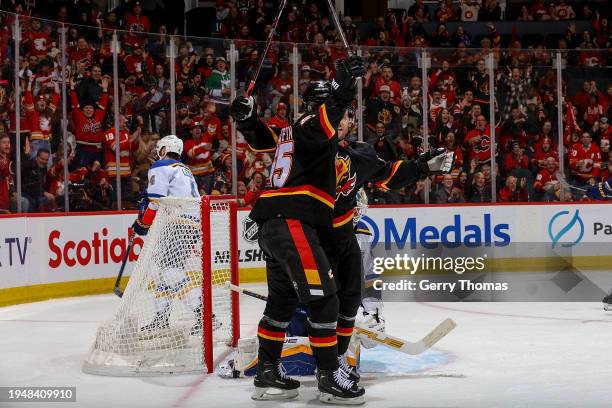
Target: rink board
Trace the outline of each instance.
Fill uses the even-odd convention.
[[[487,254],[492,269],[505,272],[519,272],[556,270],[566,264],[584,271],[608,271],[612,260],[612,220],[610,203],[588,204],[463,205],[449,206],[381,206],[368,209],[365,219],[374,236],[375,250],[388,255],[409,251],[420,251],[422,242],[431,244],[442,241],[446,244],[469,242],[473,250]],[[111,292],[127,244],[129,229],[134,219],[134,212],[105,212],[85,214],[46,214],[22,216],[0,216],[0,306],[52,298]],[[263,253],[257,245],[257,225],[249,219],[247,210],[238,213],[238,230],[240,266],[240,281],[245,282],[262,282],[265,278]],[[142,245],[142,240],[137,238],[125,269],[128,277]]]

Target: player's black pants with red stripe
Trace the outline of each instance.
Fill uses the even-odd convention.
[[[279,218],[268,220],[259,226],[259,244],[267,257],[266,264],[268,291],[268,301],[258,329],[259,346],[258,359],[275,362],[280,360],[286,329],[299,302],[308,306],[308,333],[315,360],[319,369],[335,369],[338,365],[336,328],[339,308],[336,285],[327,256],[320,243],[319,236],[321,232],[308,225],[297,220]]]
[[[338,348],[339,356],[347,351],[355,322],[355,318],[362,299],[363,277],[362,254],[353,229],[353,223],[351,222],[334,229],[332,235],[322,235],[322,244],[328,256],[335,277],[339,302],[339,310],[337,326]]]

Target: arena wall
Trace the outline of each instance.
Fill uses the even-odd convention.
[[[376,253],[390,255],[407,252],[417,256],[442,242],[442,248],[467,247],[487,256],[489,270],[505,272],[557,271],[569,266],[582,272],[599,271],[604,280],[612,282],[610,268],[612,257],[612,207],[606,203],[588,204],[460,205],[379,206],[370,208],[364,219],[373,233]],[[125,251],[130,228],[135,216],[133,212],[21,215],[0,216],[0,306],[70,296],[110,293]],[[257,244],[257,227],[248,217],[248,211],[240,210],[238,217],[241,282],[260,282],[265,280],[263,254]],[[126,271],[128,276],[142,246],[143,240],[137,237]]]

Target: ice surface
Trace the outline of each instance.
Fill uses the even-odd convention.
[[[368,407],[612,407],[612,351],[612,313],[604,312],[599,303],[386,303],[385,312],[388,333],[414,341],[419,339],[444,318],[451,316],[459,326],[431,350],[419,356],[409,357],[380,347],[363,352],[362,368]],[[186,375],[170,377],[127,378],[94,376],[82,373],[81,366],[101,322],[111,317],[120,300],[112,294],[59,300],[0,308],[0,386],[77,386],[77,403],[63,405],[69,407],[199,407],[288,407],[319,406],[314,378],[304,378],[299,400],[285,403],[263,403],[250,400],[252,379],[227,380],[214,375]],[[253,335],[264,304],[256,299],[242,297],[241,302],[242,336]],[[15,407],[39,407],[46,404],[16,403]]]

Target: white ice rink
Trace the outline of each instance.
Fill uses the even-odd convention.
[[[612,407],[612,313],[603,312],[600,303],[387,303],[385,313],[389,333],[411,340],[417,340],[444,318],[452,317],[459,326],[430,351],[420,356],[408,357],[380,347],[363,354],[362,367],[368,407]],[[253,402],[250,398],[252,379],[223,379],[215,375],[133,378],[117,378],[88,375],[81,371],[82,362],[94,340],[96,331],[102,322],[110,317],[120,300],[111,294],[51,301],[0,308],[0,386],[77,386],[77,402],[60,405],[56,403],[14,404],[15,407],[159,407],[286,407],[323,406],[317,400],[314,378],[304,378],[299,400],[285,403]],[[243,297],[241,301],[242,336],[253,335],[264,304],[260,301]]]

